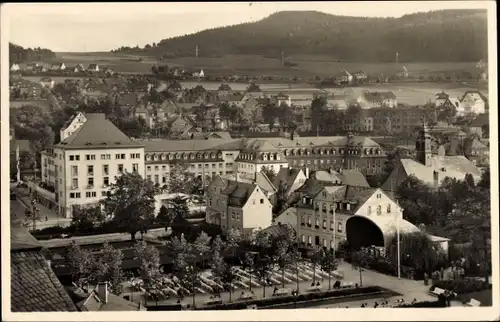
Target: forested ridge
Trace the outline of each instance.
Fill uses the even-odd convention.
[[[175,57],[195,55],[195,48],[198,44],[200,57],[214,57],[229,55],[255,54],[279,58],[283,50],[287,56],[302,54],[327,55],[341,61],[362,61],[383,62],[394,61],[397,51],[401,62],[442,62],[476,61],[487,57],[487,10],[443,10],[406,15],[398,18],[374,18],[339,16],[313,11],[287,11],[279,12],[257,22],[243,24],[206,30],[197,33],[162,40],[143,49],[124,47],[117,51],[140,51],[152,54]]]
[[[41,47],[35,48],[25,48],[21,46],[11,43],[9,43],[9,60],[11,65],[14,63],[25,63],[51,60],[55,58],[55,53],[48,49],[40,48]]]

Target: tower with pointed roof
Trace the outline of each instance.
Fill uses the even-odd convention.
[[[422,127],[418,130],[418,134],[416,140],[416,161],[417,161],[426,166],[431,166],[432,162],[432,142],[426,122],[424,117]]]

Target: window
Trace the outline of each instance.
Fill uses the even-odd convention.
[[[315,227],[318,228],[319,228],[320,222],[319,223],[319,218],[316,218],[315,221]]]
[[[132,153],[131,155],[130,153],[130,158],[133,159],[140,159],[140,154],[138,153]]]
[[[308,222],[307,223],[310,228],[312,224],[311,221],[311,216],[308,216]]]
[[[107,195],[107,191],[102,191],[101,194],[102,197],[106,197]]]
[[[312,243],[312,237],[310,236],[308,236],[308,244],[311,245]]]
[[[71,175],[74,176],[78,176],[78,166],[71,166]]]
[[[333,232],[334,228],[334,222],[332,219],[330,222],[330,230],[332,230]]]
[[[157,171],[159,171],[159,166],[154,166],[154,170]]]
[[[134,163],[133,165],[132,163],[132,170],[134,173],[138,172],[138,168],[139,164]]]
[[[343,232],[343,226],[342,222],[338,222],[337,225],[338,227],[337,228],[338,232]]]
[[[323,247],[325,247],[326,249],[327,245],[327,240],[325,239],[323,239]]]
[[[167,182],[167,178],[168,177],[164,176],[162,178],[162,183],[166,183]]]
[[[306,240],[305,235],[303,235],[302,233],[301,238],[302,243],[305,243]]]
[[[109,184],[109,177],[103,177],[103,184],[104,186],[108,186]]]
[[[264,199],[260,199],[260,204],[264,204]]]
[[[87,168],[87,172],[88,176],[93,176],[94,174],[94,170],[93,165],[88,165]]]
[[[124,168],[123,164],[118,164],[117,168],[118,166],[118,173],[123,173]]]
[[[147,166],[147,171],[151,171],[151,166]]]
[[[88,161],[95,160],[95,155],[91,154],[93,155],[86,155],[86,160]]]
[[[377,215],[381,215],[381,207],[379,204],[377,207]]]
[[[86,198],[96,197],[96,195],[97,195],[95,191],[91,192],[86,192]]]
[[[155,174],[157,175],[154,175],[154,181],[155,183],[159,183],[159,175]]]
[[[72,189],[77,189],[78,187],[78,178],[73,178],[72,181]]]
[[[80,198],[80,193],[70,193],[70,199],[73,199]]]
[[[101,160],[109,160],[111,159],[111,155],[109,154],[101,154]]]
[[[103,165],[103,174],[105,175],[109,175],[109,165]]]
[[[372,210],[371,206],[368,206],[367,211],[368,215],[371,215]]]
[[[387,206],[387,213],[391,213],[391,206],[389,203]]]
[[[147,180],[151,181],[151,175],[147,175],[146,178],[147,176]]]
[[[70,161],[74,161],[74,155],[70,155],[69,158]]]
[[[302,226],[305,225],[305,218],[303,214],[301,217],[301,224]]]
[[[89,177],[88,180],[88,188],[93,188],[94,184],[94,179],[93,177]]]
[[[327,220],[323,220],[323,229],[327,229]]]

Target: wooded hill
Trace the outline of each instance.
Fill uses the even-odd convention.
[[[276,13],[260,21],[256,22],[206,30],[193,34],[161,40],[157,44],[147,45],[145,49],[133,48],[123,48],[118,51],[141,52],[153,55],[176,57],[194,56],[198,44],[200,57],[217,57],[225,55],[262,55],[279,59],[283,50],[287,56],[300,54],[313,55],[327,55],[341,61],[393,62],[397,51],[401,62],[450,62],[477,61],[487,57],[487,10],[444,10],[406,15],[398,18],[374,18],[339,16],[313,11],[286,11]]]
[[[51,60],[55,58],[55,53],[48,49],[40,48],[41,47],[35,48],[24,48],[21,46],[11,43],[9,43],[9,56],[10,66],[14,63],[25,63],[33,62],[46,61]]]

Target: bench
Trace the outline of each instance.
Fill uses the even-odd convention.
[[[466,302],[466,306],[473,307],[480,307],[481,303],[482,302],[478,302],[480,301],[474,299],[470,299],[470,300],[467,304]]]
[[[321,286],[312,286],[308,288],[307,291],[310,292],[317,292],[321,291]]]
[[[429,292],[430,294],[434,296],[438,296],[441,295],[445,293],[445,290],[437,287],[435,288]]]
[[[273,292],[273,296],[284,296],[289,294],[290,290],[287,288],[280,288],[282,289],[278,289],[274,294]]]
[[[222,299],[220,298],[212,298],[214,299],[210,299],[206,301],[205,302],[206,306],[207,305],[222,304]]]

